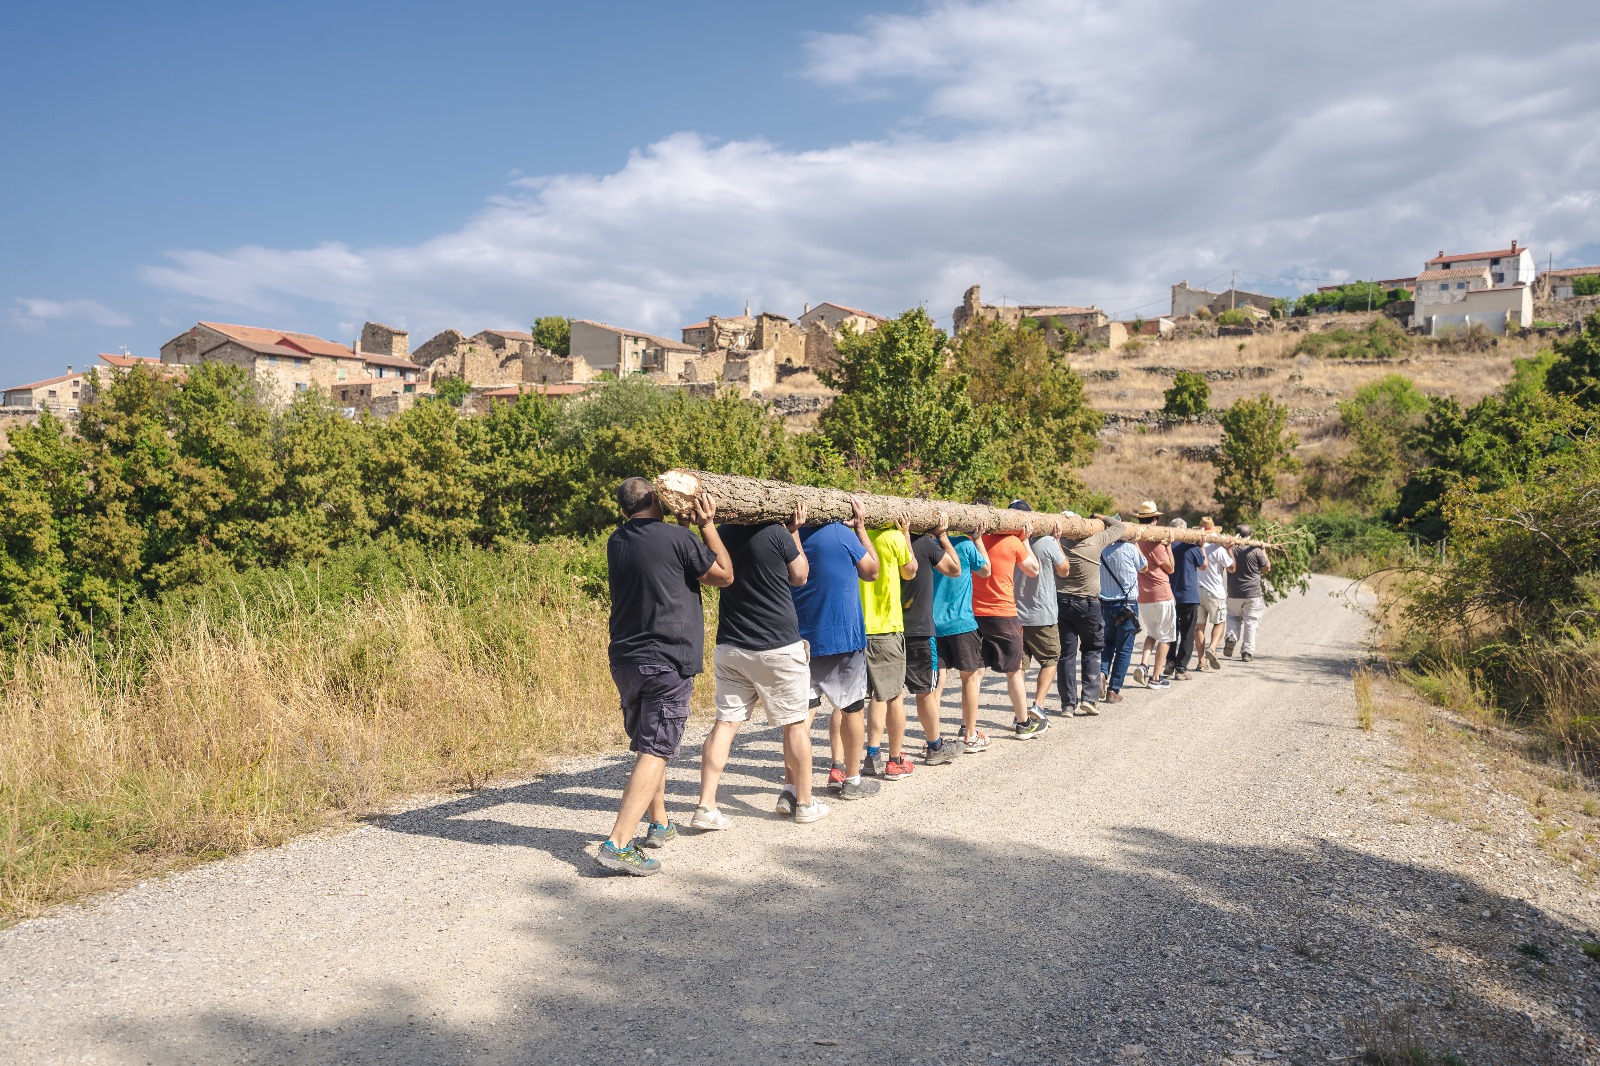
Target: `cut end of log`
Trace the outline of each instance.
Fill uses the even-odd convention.
[[[699,493],[701,485],[700,477],[693,471],[681,469],[672,469],[656,477],[656,486],[658,490],[693,498]]]

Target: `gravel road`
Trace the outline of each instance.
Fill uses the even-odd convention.
[[[768,814],[780,769],[775,730],[748,731],[736,747],[724,791],[735,828],[674,842],[661,876],[640,880],[603,875],[590,856],[607,826],[626,763],[606,756],[527,782],[428,801],[350,832],[323,834],[152,882],[0,932],[0,1061],[27,1063],[536,1063],[669,1062],[1170,1063],[1354,1061],[1364,1045],[1406,1040],[1469,1063],[1597,1063],[1600,972],[1571,942],[1600,928],[1593,892],[1538,854],[1495,855],[1472,828],[1420,815],[1394,793],[1396,742],[1356,728],[1349,669],[1361,655],[1365,621],[1341,596],[1345,583],[1317,578],[1309,593],[1268,609],[1259,659],[1156,692],[1136,691],[1098,718],[1060,721],[1036,743],[998,739],[990,752],[927,769],[810,827]],[[692,811],[697,760],[690,754],[671,773],[676,810]],[[984,715],[1001,734],[1003,689],[991,681]]]

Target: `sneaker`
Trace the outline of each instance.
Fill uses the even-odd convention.
[[[792,792],[783,789],[778,797],[775,808],[775,813],[782,815],[794,815],[797,810],[796,795]]]
[[[1099,712],[1095,702],[1085,701],[1079,704],[1074,712],[1076,716],[1098,716]]]
[[[1214,649],[1208,647],[1205,652],[1205,658],[1207,663],[1212,670],[1216,670],[1220,669],[1220,663]]]
[[[1109,678],[1104,676],[1102,677],[1100,697],[1102,701],[1106,700],[1109,694]]]
[[[897,781],[908,777],[913,773],[914,765],[909,758],[903,754],[897,759],[892,757],[887,761],[883,775],[886,780]]]
[[[662,848],[678,837],[678,824],[670,819],[666,825],[651,823],[647,835],[638,842],[638,846],[656,849]]]
[[[870,774],[876,777],[884,777],[887,764],[887,757],[880,748],[878,755],[873,755],[870,751],[865,754],[861,773]]]
[[[1240,656],[1241,662],[1251,662],[1254,657],[1253,653],[1246,652],[1242,652]]]
[[[1237,643],[1237,636],[1230,634],[1225,639],[1223,653],[1225,657],[1232,657]]]
[[[1146,666],[1142,662],[1132,667],[1131,674],[1136,684],[1144,684],[1148,681]]]
[[[846,780],[844,772],[841,766],[836,765],[829,771],[828,784],[828,788],[836,790],[842,786]]]
[[[1150,689],[1160,690],[1165,689],[1170,689],[1172,685],[1171,680],[1163,677],[1154,680],[1148,683],[1146,687]]]
[[[597,863],[606,869],[634,876],[648,876],[659,872],[661,865],[660,861],[645,855],[636,845],[630,845],[624,848],[617,848],[611,841],[607,840],[601,844],[597,857]]]
[[[1191,679],[1188,671],[1179,670],[1170,675],[1169,674],[1169,680],[1183,681]]]
[[[957,741],[952,739],[946,741],[937,749],[925,748],[923,755],[925,765],[930,766],[947,765],[955,761]]]
[[[975,754],[987,750],[990,745],[989,738],[981,731],[975,731],[974,733],[965,737],[962,742],[966,754]]]
[[[878,794],[881,790],[881,781],[864,778],[859,783],[846,781],[842,788],[838,790],[838,795],[841,800],[848,801],[860,800]]]
[[[1027,721],[1014,724],[1014,735],[1016,740],[1031,740],[1043,734],[1048,729],[1048,723],[1041,719],[1030,717]]]
[[[1118,704],[1123,702],[1124,697],[1120,692],[1112,691],[1108,695],[1102,702],[1113,704]]]
[[[793,805],[794,821],[799,824],[808,824],[819,820],[828,815],[831,809],[829,805],[815,798],[809,805]]]
[[[1044,708],[1035,703],[1030,706],[1028,713],[1032,717],[1041,720],[1047,720],[1048,716]]]
[[[709,808],[702,806],[697,806],[696,811],[690,822],[691,827],[699,830],[716,831],[728,829],[732,825],[732,820],[717,808]]]

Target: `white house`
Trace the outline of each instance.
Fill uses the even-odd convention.
[[[610,372],[618,377],[663,368],[669,357],[669,353],[690,353],[696,356],[700,355],[700,348],[658,336],[586,320],[574,320],[571,324],[569,348],[570,356],[582,358],[593,370]]]
[[[1574,295],[1574,283],[1578,278],[1594,276],[1600,276],[1600,266],[1568,268],[1544,271],[1538,276],[1547,296],[1558,300],[1571,299]]]
[[[1424,265],[1424,273],[1462,269],[1476,269],[1481,267],[1489,272],[1490,286],[1497,288],[1532,284],[1536,275],[1533,258],[1529,250],[1520,246],[1514,239],[1509,248],[1496,250],[1447,255],[1443,250]],[[1423,279],[1419,276],[1419,287]]]
[[[1414,296],[1415,304],[1413,323],[1429,336],[1437,336],[1446,329],[1459,329],[1478,323],[1496,334],[1504,335],[1512,322],[1524,328],[1531,324],[1533,312],[1532,287],[1525,283],[1501,286],[1494,285],[1492,268],[1487,263],[1477,266],[1455,267],[1425,271],[1417,276]]]
[[[823,303],[812,307],[808,306],[798,320],[799,327],[808,332],[814,323],[822,322],[829,331],[839,331],[846,323],[859,333],[871,332],[887,320],[876,314],[832,303]]]
[[[18,407],[46,411],[58,416],[76,415],[85,378],[84,372],[75,372],[69,365],[67,375],[5,389],[0,400],[7,407]]]

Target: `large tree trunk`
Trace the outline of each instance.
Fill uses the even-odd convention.
[[[791,520],[797,504],[805,504],[808,523],[852,520],[851,494],[842,490],[795,485],[755,478],[674,468],[657,477],[653,483],[664,508],[684,519],[689,515],[694,498],[704,490],[715,503],[717,521],[727,524],[752,524]],[[886,528],[895,524],[898,516],[908,515],[913,532],[935,530],[942,515],[951,531],[971,533],[981,526],[991,532],[1048,533],[1059,520],[1064,537],[1078,541],[1103,531],[1105,525],[1099,520],[925,499],[860,495],[868,528]],[[1129,522],[1128,540],[1143,541],[1205,543],[1274,547],[1271,543],[1194,529],[1177,529],[1164,525],[1140,525]]]

